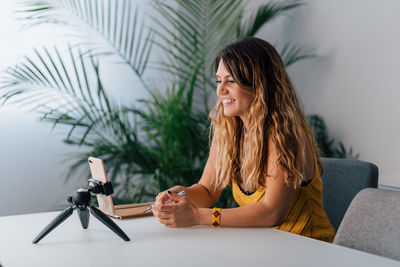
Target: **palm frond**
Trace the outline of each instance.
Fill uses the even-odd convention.
[[[305,48],[301,46],[296,44],[286,43],[280,52],[280,56],[281,56],[285,66],[288,67],[297,62],[301,60],[313,58],[317,56],[313,51],[313,50],[309,48]]]
[[[87,25],[87,28],[99,36],[105,41],[107,45],[98,45],[102,42],[93,42],[93,34],[89,34],[90,38],[89,41],[79,43],[79,47],[84,47],[84,44],[89,44],[88,52],[82,54],[99,55],[118,55],[124,63],[128,64],[141,80],[147,65],[150,57],[153,35],[153,30],[147,26],[144,16],[142,16],[138,6],[132,6],[131,0],[100,0],[96,1],[80,0],[63,0],[59,1],[47,0],[37,1],[31,0],[23,2],[22,7],[17,10],[20,19],[26,21],[29,27],[45,24],[59,24],[71,26],[79,29],[80,37],[87,38],[87,34],[84,35],[82,31],[82,24]]]
[[[41,115],[43,120],[53,123],[53,127],[60,125],[68,125],[72,128],[67,136],[67,141],[76,131],[85,129],[79,141],[80,146],[86,142],[88,137],[108,139],[107,135],[122,138],[114,133],[119,133],[120,127],[114,123],[118,114],[113,108],[100,80],[98,65],[93,58],[82,58],[79,53],[74,53],[72,49],[68,49],[69,53],[61,53],[55,46],[52,51],[45,47],[40,50],[35,49],[35,54],[31,57],[25,56],[20,64],[10,68],[5,72],[1,79],[0,99],[3,103],[10,101],[25,106],[30,106]]]
[[[294,10],[305,4],[298,0],[290,0],[286,1],[275,2],[271,1],[257,8],[257,9],[247,20],[243,22],[238,31],[238,37],[242,37],[253,36],[257,33],[260,28],[273,19],[277,17],[290,11]]]

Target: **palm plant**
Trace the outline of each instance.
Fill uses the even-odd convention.
[[[129,0],[118,1],[106,0],[92,1],[86,0],[26,1],[19,13],[31,26],[52,23],[75,27],[84,25],[95,37],[70,45],[64,54],[59,48],[35,50],[34,57],[25,56],[23,61],[3,72],[0,89],[2,102],[9,101],[31,106],[40,114],[42,119],[52,123],[53,127],[64,125],[70,128],[64,140],[67,144],[87,147],[88,152],[74,156],[70,176],[80,169],[87,170],[86,159],[91,154],[104,159],[110,178],[113,182],[119,198],[140,201],[152,197],[158,192],[176,184],[188,185],[197,181],[200,176],[208,154],[208,105],[214,85],[213,81],[212,60],[215,52],[225,43],[239,37],[254,35],[266,23],[276,17],[302,5],[300,1],[270,2],[260,7],[245,20],[245,1],[227,0],[207,0],[193,1],[177,0],[173,2],[153,1],[153,7],[157,14],[152,17],[158,28],[148,26],[137,6],[133,6]],[[131,68],[132,72],[141,82],[138,89],[146,89],[150,95],[149,99],[139,101],[135,104],[116,104],[102,84],[101,63],[105,57],[114,57]],[[164,71],[172,77],[164,88],[160,88],[166,94],[158,94],[146,79],[145,74],[150,61],[153,43],[161,48],[164,56],[163,60],[154,64],[154,71]],[[287,65],[314,56],[305,52],[300,46],[285,44],[281,53]],[[233,203],[229,193],[224,192],[221,202],[230,207]]]

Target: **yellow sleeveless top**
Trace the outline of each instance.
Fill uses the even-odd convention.
[[[291,198],[289,208],[282,224],[273,228],[288,232],[329,242],[332,242],[335,235],[335,231],[331,224],[323,207],[322,188],[322,182],[318,166],[315,158],[314,176],[308,185],[301,186],[296,190]],[[235,180],[232,181],[232,192],[235,199],[239,206],[243,206],[258,202],[263,201],[265,197],[265,187],[260,186],[255,192],[250,195],[246,195],[241,189]]]

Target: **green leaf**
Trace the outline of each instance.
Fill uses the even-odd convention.
[[[275,18],[286,13],[297,9],[303,5],[302,1],[297,1],[299,0],[294,1],[290,0],[291,1],[287,1],[275,2],[271,1],[261,6],[252,14],[248,20],[243,22],[238,34],[239,37],[254,36],[260,29],[262,27],[267,23],[271,21]]]
[[[280,53],[281,56],[285,66],[288,67],[301,60],[313,58],[317,56],[311,49],[307,49],[299,45],[288,43],[286,43],[283,47]]]

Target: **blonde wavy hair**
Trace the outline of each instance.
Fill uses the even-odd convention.
[[[267,170],[268,142],[270,138],[278,153],[277,161],[284,173],[286,185],[291,184],[297,189],[303,179],[303,172],[306,161],[305,151],[306,145],[303,140],[303,132],[307,131],[308,136],[312,137],[298,98],[280,57],[276,50],[267,42],[258,38],[243,38],[229,44],[219,52],[215,60],[214,68],[216,72],[221,59],[231,75],[241,88],[254,96],[252,103],[245,116],[248,124],[246,130],[240,117],[228,117],[224,115],[222,102],[218,100],[216,105],[211,111],[209,115],[212,121],[211,131],[216,145],[216,177],[214,183],[215,189],[222,189],[229,185],[233,178],[239,184],[243,184],[243,191],[254,192],[260,185],[264,186],[268,175]],[[312,139],[313,150],[319,157],[319,151]],[[320,168],[322,163],[317,161]]]

